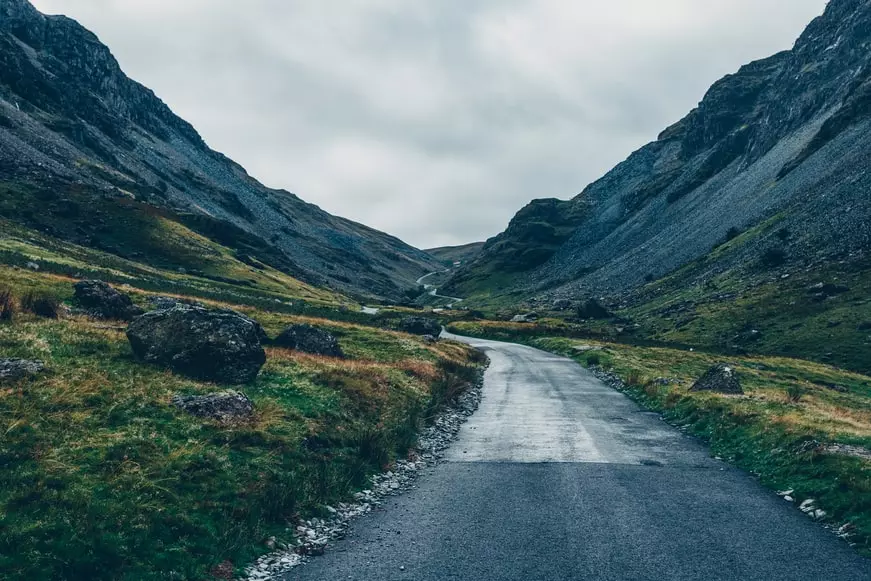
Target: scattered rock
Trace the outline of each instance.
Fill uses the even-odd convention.
[[[399,330],[408,333],[418,335],[423,335],[440,336],[442,329],[441,325],[437,320],[421,317],[409,316],[401,319],[399,326]]]
[[[578,317],[582,319],[607,319],[612,318],[612,314],[602,305],[595,299],[592,298],[583,303],[585,304],[578,309]]]
[[[142,309],[134,305],[130,297],[116,290],[105,282],[93,280],[79,281],[74,286],[74,301],[90,316],[101,319],[114,319],[128,321],[143,313]]]
[[[38,263],[30,261],[32,262],[26,262],[26,268],[30,269],[31,270],[38,271],[40,270],[40,266]]]
[[[562,311],[571,309],[572,305],[571,301],[567,299],[558,299],[553,302],[553,309],[555,310]]]
[[[817,449],[817,451],[830,454],[850,456],[860,458],[866,460],[871,461],[871,450],[863,447],[851,445],[834,443],[836,444],[830,444],[820,445]]]
[[[423,338],[424,342],[430,344],[438,343],[439,339],[437,336],[430,335],[424,335]]]
[[[266,360],[256,324],[248,318],[232,312],[210,310],[191,305],[177,304],[174,308],[152,311],[137,318],[128,327],[127,336],[136,356],[147,362],[166,366],[176,371],[197,379],[230,383],[245,383],[254,379]]]
[[[732,367],[724,364],[718,364],[710,369],[691,387],[690,391],[697,392],[702,391],[706,391],[724,394],[744,394],[737,374]]]
[[[515,316],[511,320],[511,322],[516,323],[532,323],[537,321],[538,317],[537,313],[533,312],[523,314],[519,314]]]
[[[253,403],[247,396],[239,392],[230,390],[199,396],[173,396],[172,405],[188,413],[197,417],[213,419],[225,423],[246,419],[252,416],[254,411]]]
[[[44,362],[37,360],[11,359],[0,359],[0,381],[15,381],[35,375],[44,371],[45,367]]]
[[[274,344],[306,353],[325,356],[343,358],[344,354],[335,336],[325,330],[306,324],[292,325],[286,329],[274,340]]]
[[[748,329],[741,332],[732,339],[737,343],[742,344],[752,343],[760,341],[763,337],[762,332],[756,329]]]

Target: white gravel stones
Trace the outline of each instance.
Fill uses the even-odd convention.
[[[436,465],[444,458],[445,452],[458,435],[461,426],[477,409],[481,400],[482,381],[478,381],[443,408],[433,423],[425,429],[419,437],[417,448],[409,455],[409,460],[398,460],[390,471],[372,476],[370,488],[354,494],[354,502],[324,507],[331,516],[327,519],[314,518],[300,523],[293,529],[288,528],[288,535],[294,536],[289,542],[283,543],[273,538],[266,544],[275,551],[261,557],[245,570],[244,581],[270,581],[276,579],[282,574],[305,562],[306,556],[322,555],[330,541],[344,537],[352,519],[367,514],[380,505],[385,497],[398,494],[413,487],[414,480],[423,469]]]

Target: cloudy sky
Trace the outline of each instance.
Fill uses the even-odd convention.
[[[535,197],[570,198],[694,107],[712,82],[749,61],[790,47],[807,23],[824,9],[825,0],[184,0],[34,0],[43,12],[69,14],[96,33],[113,51],[127,74],[152,88],[180,115],[193,123],[212,147],[231,156],[267,185],[287,189],[329,211],[392,233],[419,247],[464,243],[498,234],[519,208]]]

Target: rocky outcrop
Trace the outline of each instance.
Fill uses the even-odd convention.
[[[131,297],[116,290],[106,283],[101,281],[89,280],[77,282],[74,286],[74,301],[79,306],[91,317],[102,319],[111,319],[128,321],[144,313],[142,309],[133,304]]]
[[[399,324],[399,330],[411,334],[424,336],[429,335],[438,337],[441,333],[442,328],[440,323],[437,320],[423,317],[408,316],[403,318]]]
[[[743,390],[738,376],[733,367],[723,364],[719,364],[709,369],[691,388],[690,391],[695,392],[711,392],[730,395],[743,394]]]
[[[173,396],[172,405],[194,416],[211,419],[224,423],[229,423],[250,418],[254,412],[254,406],[251,400],[244,394],[236,391],[229,390],[200,396]]]
[[[5,381],[15,381],[23,379],[39,374],[45,370],[44,362],[37,360],[9,359],[0,359],[0,382]]]
[[[127,336],[135,355],[143,361],[167,367],[196,379],[226,383],[245,383],[254,380],[266,360],[257,327],[251,320],[231,312],[210,310],[195,306],[179,304],[170,309],[152,311],[134,320],[127,329]]]
[[[462,267],[442,290],[462,297],[488,290],[495,293],[564,296],[617,294],[641,286],[709,253],[733,231],[744,232],[776,216],[779,221],[776,229],[761,229],[736,252],[716,256],[705,271],[756,262],[766,251],[783,244],[776,231],[790,231],[789,255],[793,261],[813,261],[822,256],[842,256],[871,247],[867,218],[871,213],[871,172],[864,171],[871,160],[871,56],[871,4],[864,0],[832,0],[789,50],[749,64],[714,84],[697,108],[570,201],[537,201],[518,212],[504,233],[489,241],[475,263]]]
[[[343,358],[344,354],[338,342],[337,338],[327,331],[307,324],[289,326],[274,341],[275,345],[292,349],[306,353],[331,357]]]

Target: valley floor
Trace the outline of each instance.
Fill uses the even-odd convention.
[[[356,579],[403,580],[487,579],[514,580],[636,579],[863,580],[871,577],[871,561],[856,554],[848,545],[742,471],[711,457],[703,444],[661,421],[569,359],[526,346],[472,339],[469,343],[484,350],[490,358],[481,405],[452,448],[447,463],[435,468],[413,492],[390,501],[386,509],[359,523],[350,537],[318,559],[289,573],[286,580]]]

